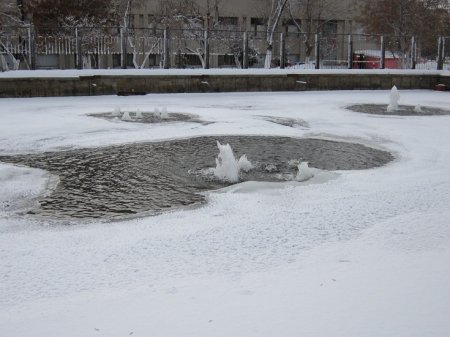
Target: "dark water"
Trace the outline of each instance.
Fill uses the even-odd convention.
[[[137,111],[132,111],[134,112],[129,112],[130,120],[122,120],[123,112],[119,112],[117,116],[110,112],[90,114],[89,116],[94,117],[100,118],[113,121],[114,120],[125,122],[134,123],[141,123],[148,124],[159,123],[182,122],[180,121],[188,122],[207,123],[200,120],[195,116],[190,114],[180,113],[167,113],[167,118],[161,118],[157,113],[151,112],[141,112],[141,117],[137,117]]]
[[[283,137],[245,136],[230,136],[228,137],[203,137],[161,142],[151,142],[98,148],[15,156],[0,156],[0,161],[44,169],[60,177],[60,182],[52,194],[41,199],[39,207],[30,213],[41,216],[55,218],[110,218],[133,214],[158,212],[204,202],[204,197],[199,192],[220,188],[227,185],[201,173],[208,168],[215,167],[215,159],[218,153],[216,140],[231,145],[237,158],[245,153],[256,169],[242,176],[242,180],[276,181],[283,179],[283,175],[296,174],[297,168],[290,160],[308,161],[311,167],[327,170],[345,170],[373,168],[386,164],[394,158],[389,153],[357,144],[311,139],[298,139]]]
[[[295,118],[282,117],[266,116],[259,116],[260,118],[273,123],[289,127],[296,128],[307,129],[309,128],[309,124],[304,120]]]
[[[356,112],[360,112],[370,114],[384,115],[403,116],[427,116],[442,115],[446,115],[450,114],[450,110],[446,110],[438,108],[422,106],[420,112],[416,112],[414,106],[404,105],[399,105],[398,110],[389,112],[387,110],[388,105],[376,104],[357,104],[346,107],[350,110]]]

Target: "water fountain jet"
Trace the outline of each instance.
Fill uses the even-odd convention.
[[[314,177],[314,173],[315,169],[311,168],[308,166],[308,162],[301,162],[298,166],[298,172],[295,178],[296,181],[300,181],[300,182],[308,180]]]
[[[399,109],[398,102],[400,98],[400,95],[396,86],[394,85],[391,90],[390,95],[390,102],[388,106],[387,107],[387,112],[393,112],[398,110]]]
[[[414,108],[414,112],[419,113],[423,113],[423,110],[421,105],[419,104],[417,104]]]
[[[121,120],[126,121],[131,121],[132,119],[128,111],[125,111],[122,116],[121,119]]]
[[[239,174],[241,170],[247,172],[254,168],[251,162],[247,159],[246,155],[241,156],[237,161],[230,145],[228,144],[223,145],[217,140],[217,146],[219,150],[218,158],[217,156],[216,161],[216,166],[213,170],[215,177],[222,181],[233,183],[239,182]]]
[[[163,119],[168,119],[169,117],[169,115],[166,107],[165,106],[161,108],[160,113],[160,118]]]
[[[117,117],[119,117],[121,114],[121,108],[119,107],[117,107],[113,110],[112,115],[112,116]]]

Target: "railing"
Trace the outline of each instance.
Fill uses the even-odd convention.
[[[274,34],[273,44],[269,46],[264,32],[253,31],[188,29],[164,30],[151,28],[139,29],[126,29],[115,27],[71,27],[57,30],[47,29],[43,32],[37,32],[31,27],[1,27],[0,32],[0,70],[32,69],[149,68],[259,68],[264,67],[267,50],[271,50],[271,67],[307,69],[381,69],[385,68],[434,70],[439,69],[450,69],[450,37],[441,37],[436,41],[418,41],[412,36],[390,36],[354,34],[350,35],[339,34],[327,35],[307,34],[286,32]]]

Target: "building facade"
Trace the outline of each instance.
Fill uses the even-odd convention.
[[[132,9],[130,19],[130,26],[137,30],[142,29],[161,29],[168,28],[172,30],[172,40],[177,40],[177,33],[192,41],[190,45],[181,46],[176,41],[171,44],[171,51],[183,56],[183,66],[202,66],[201,52],[204,48],[201,43],[194,43],[203,35],[194,33],[190,34],[187,30],[204,29],[211,29],[210,42],[211,53],[210,57],[211,65],[216,67],[239,66],[239,54],[241,48],[237,44],[242,43],[242,33],[246,32],[249,40],[250,52],[253,56],[251,63],[260,67],[270,42],[268,29],[275,18],[270,13],[272,0],[204,0],[182,1],[140,0]],[[316,34],[321,34],[322,52],[329,63],[345,63],[347,58],[343,46],[346,42],[348,34],[356,33],[358,29],[355,19],[358,13],[357,8],[358,0],[297,0],[290,2],[290,6],[285,7],[273,36],[273,45],[269,46],[274,50],[274,66],[280,60],[280,33],[284,34],[286,50],[286,60],[287,64],[304,63],[311,63],[315,56]],[[171,59],[172,63],[178,63],[176,57]]]
[[[357,8],[360,1],[356,0],[294,0],[289,7],[285,7],[280,24],[280,30],[284,27],[287,31],[298,32],[297,26],[291,22],[294,18],[299,25],[306,28],[311,21],[334,22],[336,26],[334,33],[350,34],[356,32],[355,18],[358,14]],[[209,16],[210,20],[221,23],[229,28],[251,31],[263,30],[268,19],[272,0],[192,0],[193,6],[184,6],[188,15],[197,14],[203,17]],[[160,22],[162,18],[171,14],[167,10],[167,5],[172,7],[172,13],[183,11],[183,1],[140,0],[132,9],[133,23],[134,27],[150,27]]]
[[[34,62],[37,68],[117,68],[121,67],[152,68],[167,66],[172,68],[197,67],[263,67],[268,53],[272,55],[272,66],[277,67],[283,59],[288,65],[300,65],[306,68],[312,68],[320,57],[322,65],[333,67],[345,67],[349,60],[347,47],[348,35],[359,31],[355,22],[358,0],[290,0],[290,6],[285,7],[277,25],[273,27],[276,18],[270,14],[272,0],[120,0],[122,5],[131,4],[131,10],[116,23],[122,27],[103,29],[79,27],[68,28],[53,35],[41,32],[24,31],[15,39],[9,39],[9,50],[23,60],[20,67],[28,67]]]

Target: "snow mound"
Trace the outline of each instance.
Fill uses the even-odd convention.
[[[36,198],[42,195],[45,191],[49,184],[49,176],[44,170],[16,166],[3,164],[0,164],[0,183],[1,187],[0,200],[0,211],[4,211],[8,212],[13,211],[18,211],[30,207]]]

